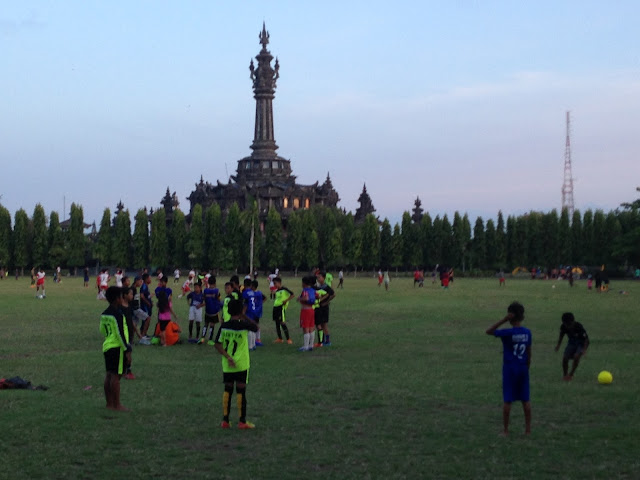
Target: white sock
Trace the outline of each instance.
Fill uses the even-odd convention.
[[[311,343],[309,343],[313,340],[310,340],[312,334],[306,333],[303,335],[304,339],[304,348],[306,349],[310,348]]]
[[[249,348],[251,349],[255,347],[255,333],[250,331],[248,334],[248,338]]]

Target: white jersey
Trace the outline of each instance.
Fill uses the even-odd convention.
[[[116,286],[121,288],[122,286],[122,279],[124,275],[121,273],[116,273],[115,277],[116,281]]]
[[[272,273],[268,276],[269,282],[269,286],[270,288],[275,286],[274,284],[274,280],[277,276],[277,275]]]
[[[338,278],[340,279],[344,279],[343,278],[344,275],[342,270],[340,270],[338,274]]]
[[[45,272],[41,271],[40,270],[37,274],[37,279],[40,280],[44,279],[45,275],[46,275]]]
[[[180,270],[178,269],[177,268],[174,272],[174,278],[179,279],[180,277]]]
[[[99,277],[100,279],[100,285],[101,287],[105,286],[104,287],[108,286],[109,276],[109,274],[107,273],[101,273]]]

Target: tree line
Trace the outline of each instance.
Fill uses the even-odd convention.
[[[13,220],[8,210],[0,204],[0,266],[7,268],[54,267],[59,266],[71,268],[97,265],[116,265],[124,268],[163,267],[170,266],[247,271],[249,267],[251,224],[255,230],[253,266],[263,269],[307,269],[319,265],[329,269],[396,269],[431,268],[437,264],[472,271],[510,270],[518,266],[552,268],[561,265],[606,265],[610,268],[640,264],[640,199],[607,213],[601,210],[574,211],[572,216],[567,211],[533,212],[505,218],[500,211],[496,220],[479,217],[472,224],[467,214],[456,212],[451,220],[446,214],[433,217],[428,213],[405,211],[400,222],[392,226],[388,219],[380,220],[371,213],[358,224],[352,214],[339,209],[319,206],[291,212],[284,225],[279,213],[271,208],[264,222],[259,221],[257,209],[241,211],[235,203],[226,213],[216,204],[204,209],[197,204],[189,218],[177,208],[168,214],[163,208],[149,214],[146,209],[138,209],[132,221],[128,209],[120,208],[113,216],[109,208],[105,209],[98,230],[86,236],[82,206],[72,203],[69,221],[62,226],[57,212],[53,211],[47,216],[43,207],[37,204],[31,217],[22,209],[16,211]]]

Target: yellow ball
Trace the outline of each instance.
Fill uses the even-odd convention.
[[[598,375],[598,382],[603,385],[607,385],[612,383],[613,379],[613,378],[612,374],[608,371],[601,371]]]

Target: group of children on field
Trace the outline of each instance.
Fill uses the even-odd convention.
[[[246,421],[246,387],[250,361],[249,352],[262,345],[259,324],[266,298],[258,288],[258,281],[246,278],[241,289],[237,275],[224,285],[225,297],[222,302],[214,275],[206,275],[206,289],[202,289],[201,280],[195,282],[186,295],[189,306],[189,343],[203,344],[209,338],[207,343],[214,346],[222,356],[224,391],[222,428],[230,428],[229,412],[232,393],[235,384],[239,414],[238,429],[254,428],[253,424]],[[152,343],[147,333],[153,307],[149,286],[151,278],[147,273],[135,278],[133,287],[129,287],[128,278],[124,277],[124,287],[108,287],[103,293],[110,306],[102,313],[100,330],[105,337],[103,348],[106,368],[105,393],[108,409],[127,410],[120,403],[120,377],[135,378],[131,370],[131,347],[134,334],[138,336],[142,345]],[[328,324],[329,318],[329,304],[336,295],[329,284],[331,276],[318,270],[315,275],[302,278],[303,291],[297,300],[301,305],[300,324],[303,331],[304,344],[299,351],[312,351],[314,347],[331,346]],[[160,344],[164,346],[173,344],[180,332],[172,302],[172,291],[167,285],[167,278],[159,276],[159,284],[154,293],[157,299],[158,315],[156,334]],[[278,337],[274,343],[284,343],[282,336],[283,331],[288,345],[293,343],[286,324],[286,310],[295,294],[283,285],[280,277],[274,277],[272,295],[274,299],[273,316]],[[214,341],[215,325],[221,323]],[[319,337],[314,345],[314,329]],[[140,321],[143,328],[138,329]]]
[[[524,307],[517,301],[508,306],[506,317],[487,328],[486,333],[501,338],[503,345],[503,367],[502,372],[503,406],[503,435],[508,435],[511,404],[515,401],[521,401],[523,406],[525,422],[525,434],[531,434],[531,411],[529,381],[529,370],[531,362],[531,352],[532,338],[531,331],[522,325],[524,318]],[[554,351],[558,351],[565,335],[569,338],[564,352],[562,363],[564,381],[571,381],[582,357],[586,354],[590,342],[586,331],[580,323],[576,321],[572,313],[568,312],[562,315],[562,321],[559,337]],[[512,327],[500,329],[499,327],[508,322]],[[573,361],[571,370],[569,373],[569,363]]]

